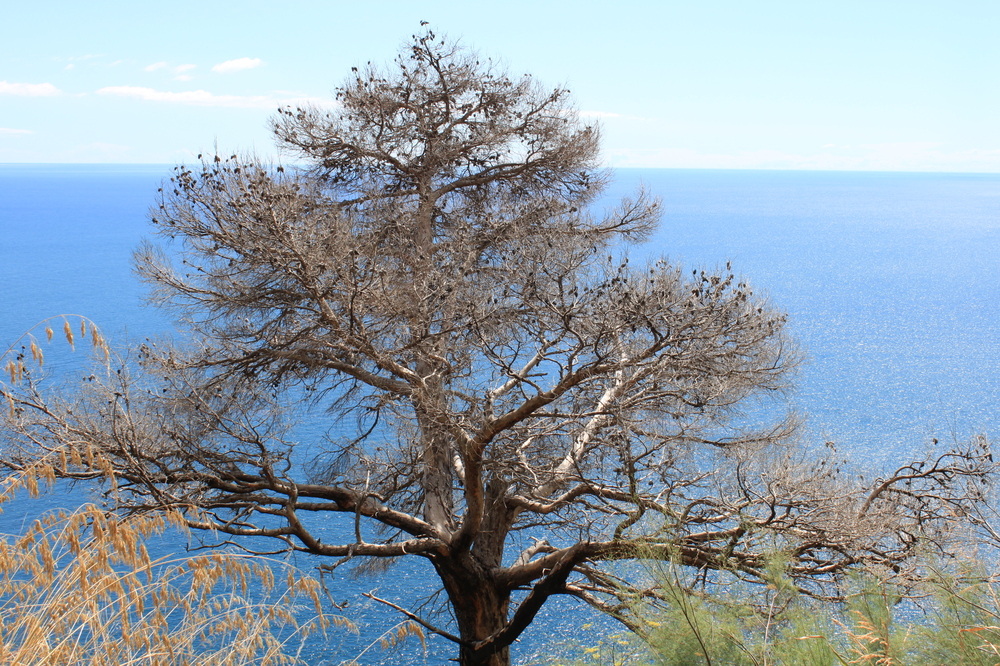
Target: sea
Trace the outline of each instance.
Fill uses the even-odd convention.
[[[599,209],[642,187],[662,201],[662,223],[646,244],[627,248],[631,261],[664,258],[688,270],[731,270],[788,317],[789,329],[804,359],[787,397],[804,422],[801,436],[806,447],[830,442],[869,470],[885,469],[904,458],[981,434],[995,439],[1000,433],[1000,174],[618,169]],[[18,345],[47,318],[73,312],[95,321],[114,346],[128,346],[149,337],[176,334],[175,325],[165,313],[144,305],[144,287],[132,273],[131,252],[149,234],[148,213],[170,165],[2,165],[0,174],[0,352]],[[360,655],[359,663],[442,663],[453,654],[450,644],[433,637],[426,652],[414,641],[405,659],[386,655],[373,643],[399,620],[357,595],[371,590],[408,604],[434,588],[431,573],[420,565],[403,564],[385,576],[338,580],[334,597],[350,603],[344,613],[360,624],[360,634],[333,635],[304,653],[312,665],[332,665]],[[568,599],[546,608],[513,651],[515,663],[534,664],[556,637],[576,636],[591,616]],[[0,533],[17,533],[33,517],[87,491],[80,490],[7,503],[0,518]],[[167,540],[156,547],[183,549],[184,543]]]

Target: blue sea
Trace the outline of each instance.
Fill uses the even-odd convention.
[[[805,356],[789,399],[807,421],[802,436],[807,443],[833,442],[867,466],[878,468],[925,450],[933,437],[947,444],[981,433],[995,438],[1000,430],[1000,175],[830,172],[670,170],[619,170],[607,200],[632,192],[641,184],[663,201],[662,227],[646,245],[628,249],[633,258],[662,256],[687,268],[721,268],[729,261],[734,271],[789,316],[790,329]],[[0,165],[0,352],[44,318],[63,313],[86,314],[115,342],[124,344],[171,332],[173,325],[162,313],[143,306],[143,288],[131,273],[130,252],[148,232],[147,211],[171,167],[158,165]],[[313,662],[334,664],[357,654],[395,620],[353,598],[347,614],[363,623],[361,636],[336,637],[326,649],[314,648]],[[523,659],[558,632],[574,604],[566,601],[543,615],[514,652]],[[341,598],[408,580],[403,587],[428,590],[427,572],[417,566],[394,571],[391,581],[370,579],[343,582]],[[0,518],[0,532],[16,531],[40,507],[52,506],[61,499],[49,497],[41,504],[9,504]],[[451,646],[432,642],[432,653],[405,659],[411,663],[439,663],[451,654]],[[375,664],[384,657],[375,648],[360,661]]]

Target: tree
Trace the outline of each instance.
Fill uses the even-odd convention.
[[[624,578],[618,561],[647,557],[668,558],[703,571],[761,581],[775,552],[784,553],[790,578],[813,595],[835,595],[838,575],[855,566],[878,564],[900,570],[923,538],[943,547],[953,525],[978,515],[981,482],[991,470],[985,442],[906,467],[865,487],[849,482],[827,458],[800,459],[791,446],[795,420],[782,412],[780,396],[797,357],[784,332],[785,319],[730,274],[684,273],[664,262],[629,264],[627,244],[643,240],[657,222],[659,204],[641,191],[601,216],[590,211],[608,178],[598,163],[598,130],[581,122],[564,89],[546,90],[529,77],[513,78],[456,44],[419,34],[389,69],[359,68],[338,92],[336,109],[284,109],[272,121],[277,140],[302,166],[273,166],[251,157],[208,157],[197,168],[178,167],[152,216],[171,249],[143,246],[136,261],[159,303],[178,310],[191,335],[178,346],[145,344],[137,353],[141,365],[89,383],[90,399],[63,408],[33,390],[6,391],[11,404],[5,465],[17,469],[47,456],[63,476],[111,478],[111,501],[124,512],[182,510],[190,526],[214,531],[256,550],[265,536],[285,549],[314,554],[328,570],[352,561],[420,557],[430,562],[440,579],[457,630],[403,608],[396,609],[458,645],[460,664],[509,664],[509,647],[553,594],[569,594],[630,624],[628,596],[656,593]],[[284,425],[282,405],[306,400],[327,411],[338,427],[330,436],[300,442]],[[352,536],[331,544],[322,519],[333,514],[354,527]]]

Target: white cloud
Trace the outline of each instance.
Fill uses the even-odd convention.
[[[594,110],[583,110],[578,112],[579,119],[590,122],[611,120],[616,121],[641,122],[659,122],[655,119],[636,115],[606,111]]]
[[[106,56],[102,54],[84,54],[86,55],[72,56],[52,56],[50,59],[56,62],[65,62],[69,63],[64,69],[71,69],[75,68],[75,64],[100,59]]]
[[[0,135],[20,135],[33,134],[33,130],[20,129],[8,128],[0,127]]]
[[[5,81],[0,81],[0,94],[5,94],[21,96],[54,96],[60,94],[60,90],[50,83],[33,84],[17,83],[12,83]]]
[[[612,118],[620,118],[624,116],[618,113],[601,111],[580,111],[578,115],[582,118],[597,118],[601,119]]]
[[[305,94],[299,91],[281,90],[272,91],[275,100],[282,106],[297,107],[317,107],[325,109],[340,108],[340,103],[332,97],[316,97]]]
[[[622,148],[608,150],[610,166],[621,168],[685,168],[883,171],[962,172],[1000,172],[1000,149],[950,149],[945,145],[929,142],[866,144],[854,146],[838,146],[836,151],[825,146],[818,152],[793,153],[776,150],[749,150],[729,154],[705,152],[690,148]]]
[[[219,73],[230,73],[255,68],[264,64],[262,60],[258,58],[250,58],[244,57],[219,63],[212,67],[212,71]]]
[[[188,105],[247,108],[261,108],[277,106],[277,102],[272,98],[265,96],[216,95],[204,90],[198,90],[177,92],[161,91],[146,87],[130,86],[113,86],[102,88],[96,91],[100,94],[141,99],[147,101],[175,103]]]
[[[173,68],[173,72],[175,73],[174,80],[184,82],[192,80],[192,76],[186,73],[197,68],[197,66],[193,64],[183,64]]]
[[[192,77],[186,73],[198,68],[196,64],[184,64],[172,66],[167,61],[162,61],[153,63],[144,67],[144,71],[153,72],[166,69],[174,74],[173,79],[180,81],[189,81]]]
[[[138,99],[146,101],[210,107],[253,108],[261,108],[274,109],[285,106],[299,107],[308,105],[321,106],[329,106],[332,101],[327,99],[298,96],[257,95],[251,96],[219,95],[203,90],[184,91],[178,92],[162,91],[147,87],[129,86],[113,86],[99,89],[98,94]]]

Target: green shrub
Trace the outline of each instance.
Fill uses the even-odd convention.
[[[850,581],[844,603],[823,602],[800,595],[778,571],[765,591],[737,585],[696,588],[668,566],[658,570],[658,602],[642,606],[638,631],[607,635],[582,646],[553,646],[563,656],[538,663],[568,666],[856,666],[1000,666],[1000,589],[989,578],[983,566],[962,565],[951,570],[927,568],[925,578],[910,591],[913,598],[906,601],[894,586],[871,574],[860,574]]]

